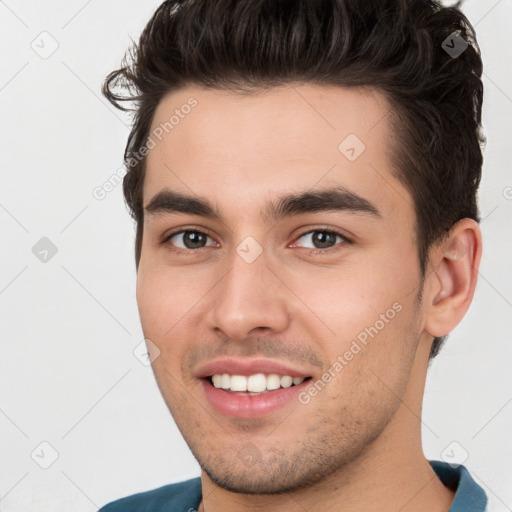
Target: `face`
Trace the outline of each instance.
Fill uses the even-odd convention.
[[[417,346],[423,331],[423,317],[418,295],[421,280],[414,236],[414,215],[411,196],[393,175],[390,159],[392,129],[386,116],[389,106],[379,93],[322,86],[283,86],[247,96],[189,86],[166,96],[156,111],[151,131],[158,134],[148,156],[144,192],[144,229],[136,295],[144,334],[155,348],[153,367],[160,390],[177,424],[206,475],[223,488],[237,492],[272,493],[301,488],[332,475],[368,451],[373,442],[390,428],[391,421],[410,385]],[[179,121],[168,121],[178,111]]]

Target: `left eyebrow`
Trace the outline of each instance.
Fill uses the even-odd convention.
[[[333,188],[323,189],[314,192],[310,191],[285,195],[277,200],[277,202],[271,202],[262,212],[262,216],[269,224],[289,216],[309,213],[333,211],[346,211],[353,213],[369,215],[378,218],[382,218],[381,214],[376,206],[368,200],[349,190],[341,186]]]
[[[261,215],[266,223],[271,224],[284,218],[302,214],[332,211],[346,211],[359,214],[368,215],[381,219],[383,217],[374,203],[343,187],[339,187],[288,194],[280,197],[275,201],[270,201],[261,211]],[[222,220],[222,216],[218,209],[206,199],[185,194],[167,189],[163,189],[151,199],[145,209],[148,214],[167,213],[180,213],[196,215],[215,220]]]

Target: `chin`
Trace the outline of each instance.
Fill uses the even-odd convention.
[[[230,492],[251,495],[275,495],[287,493],[312,486],[332,475],[345,465],[346,461],[323,457],[300,457],[295,456],[275,455],[267,456],[265,461],[261,460],[252,465],[247,465],[238,460],[233,461],[220,456],[213,461],[204,462],[199,460],[200,467],[217,486]]]
[[[254,475],[254,472],[248,472],[246,471],[239,473],[230,472],[226,473],[212,472],[206,469],[203,469],[217,486],[230,492],[242,494],[255,495],[274,495],[283,494],[310,486],[313,483],[310,478],[304,479],[300,479],[294,478],[289,475],[284,475],[280,478],[275,478],[275,475]]]

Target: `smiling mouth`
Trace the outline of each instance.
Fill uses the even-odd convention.
[[[251,396],[266,394],[281,389],[297,386],[311,379],[311,377],[293,377],[288,375],[268,374],[259,373],[247,376],[241,375],[232,375],[225,373],[221,374],[215,374],[205,378],[213,387],[220,389],[232,394]]]

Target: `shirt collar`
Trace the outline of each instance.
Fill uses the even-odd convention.
[[[435,460],[428,460],[438,477],[444,485],[455,492],[454,500],[448,512],[484,512],[487,504],[487,497],[483,489],[477,484],[464,465],[458,464],[457,465]]]

